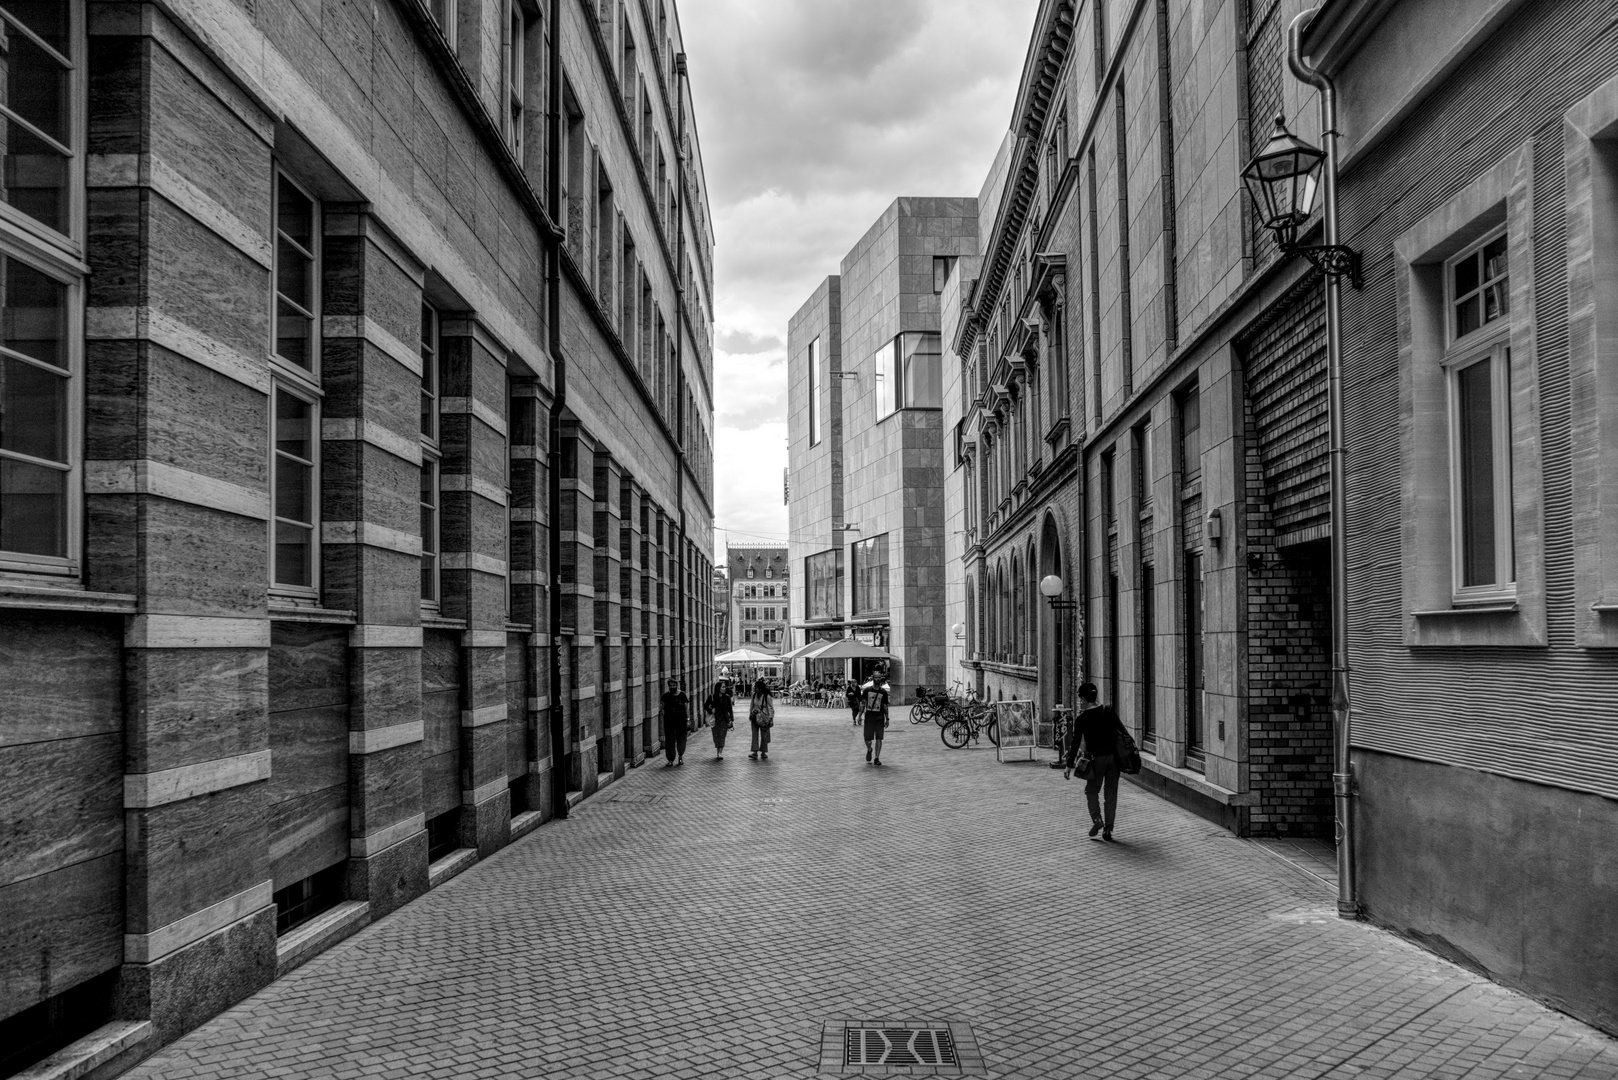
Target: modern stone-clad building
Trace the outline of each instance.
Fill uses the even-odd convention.
[[[362,0],[136,3],[63,1],[0,7],[9,74],[0,216],[0,836],[0,1075],[60,1050],[114,1073],[357,928],[388,914],[640,762],[656,745],[656,682],[668,673],[705,683],[715,642],[712,603],[712,237],[678,20],[671,0]]]
[[[1365,287],[1343,294],[1348,578],[1358,901],[1369,918],[1618,1035],[1618,564],[1618,62],[1612,4],[1589,0],[1454,4],[1418,0],[1392,5],[1331,0],[1307,26],[1301,50],[1337,86],[1342,159],[1340,237],[1363,254]]]
[[[786,651],[788,614],[787,609],[790,579],[786,545],[728,545],[725,552],[726,583],[728,587],[728,623],[731,634],[728,649],[745,648],[760,652],[779,654]]]
[[[788,330],[789,558],[793,568],[792,619],[795,646],[824,637],[854,636],[894,653],[890,671],[895,702],[908,701],[917,685],[940,686],[946,670],[942,399],[940,296],[956,259],[977,253],[978,211],[975,199],[901,197],[890,204],[842,261],[839,275],[826,278],[790,321]]]

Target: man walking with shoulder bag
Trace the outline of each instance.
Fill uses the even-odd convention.
[[[1114,708],[1099,703],[1097,686],[1086,681],[1078,690],[1082,710],[1076,718],[1074,734],[1065,764],[1064,779],[1072,777],[1082,747],[1084,756],[1090,759],[1089,768],[1078,770],[1086,780],[1085,793],[1092,824],[1089,835],[1093,840],[1099,832],[1103,841],[1112,841],[1121,766],[1119,747],[1126,744],[1132,748],[1133,742]]]

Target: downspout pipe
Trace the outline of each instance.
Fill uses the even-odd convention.
[[[546,263],[547,343],[553,366],[553,389],[547,434],[547,552],[548,602],[549,732],[551,771],[551,807],[554,818],[568,817],[567,780],[569,769],[560,661],[562,609],[559,568],[561,560],[561,478],[561,420],[567,404],[567,369],[561,345],[561,236],[549,236]],[[546,200],[553,220],[563,229],[561,198],[561,125],[565,122],[562,99],[561,28],[561,0],[549,0],[549,74],[547,91],[550,105],[546,135],[549,164],[546,177]]]
[[[695,690],[695,666],[689,650],[688,636],[687,555],[687,518],[684,500],[684,477],[686,469],[685,422],[685,399],[683,369],[683,340],[690,323],[685,316],[686,295],[682,282],[685,263],[685,91],[688,71],[685,52],[675,54],[677,134],[676,139],[675,270],[675,285],[679,317],[676,321],[676,342],[673,381],[675,392],[676,491],[679,537],[677,582],[678,610],[677,627],[682,678],[691,678]]]
[[[1349,665],[1347,651],[1348,630],[1346,552],[1346,493],[1345,489],[1341,277],[1335,274],[1325,276],[1329,399],[1332,631],[1332,707],[1334,738],[1334,766],[1333,777],[1338,884],[1338,914],[1352,920],[1359,917],[1353,854],[1353,781],[1350,742],[1352,727]],[[1328,246],[1339,245],[1337,185],[1339,159],[1336,92],[1331,79],[1304,61],[1301,45],[1303,31],[1320,8],[1314,8],[1299,14],[1289,26],[1288,64],[1294,76],[1319,92],[1323,148],[1325,155],[1323,183],[1323,243]]]

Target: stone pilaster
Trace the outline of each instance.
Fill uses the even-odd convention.
[[[531,628],[526,635],[526,690],[524,702],[523,735],[526,746],[525,801],[528,809],[540,812],[543,821],[551,814],[549,713],[552,697],[549,682],[549,634],[542,632],[549,622],[549,591],[546,584],[548,537],[545,521],[548,492],[548,398],[537,379],[524,377],[512,379],[509,425],[510,455],[510,502],[511,538],[508,569],[510,583],[512,624]],[[508,714],[508,724],[516,719]]]
[[[594,441],[574,423],[565,420],[561,438],[560,519],[555,525],[561,532],[561,564],[558,568],[558,587],[563,590],[561,630],[565,638],[564,666],[567,696],[569,753],[567,789],[592,794],[598,785],[597,744],[601,734],[599,668],[596,658],[593,477]]]
[[[645,578],[643,557],[644,537],[641,526],[645,491],[628,478],[623,480],[625,513],[620,524],[621,575],[622,583],[621,607],[625,648],[626,740],[625,753],[631,765],[639,765],[651,751],[653,738],[648,721],[648,705],[646,613],[642,601],[642,591]]]
[[[595,455],[593,520],[595,600],[599,661],[602,665],[602,736],[605,748],[600,755],[600,770],[621,778],[625,770],[625,688],[626,652],[623,646],[621,579],[621,495],[623,479],[620,465],[608,454],[598,451]]]
[[[507,603],[506,582],[506,350],[469,314],[443,321],[442,346],[447,361],[441,403],[443,430],[443,616],[465,621],[461,645],[461,845],[489,855],[509,841],[510,800],[506,767],[507,711],[506,694]]]
[[[349,898],[368,900],[375,919],[411,900],[428,889],[421,762],[423,749],[419,496],[422,455],[418,391],[423,366],[419,346],[423,269],[362,207],[327,208],[324,243],[324,359],[326,396],[322,424],[324,605],[355,613],[349,640]]]

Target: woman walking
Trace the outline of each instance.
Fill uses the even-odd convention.
[[[774,718],[773,696],[769,687],[764,679],[760,678],[754,684],[749,711],[752,736],[750,759],[768,759],[768,749]]]
[[[853,726],[861,726],[863,712],[861,687],[856,681],[849,679],[845,689],[845,703],[852,713]]]
[[[716,759],[722,760],[727,733],[733,725],[733,699],[729,680],[721,679],[704,703],[704,712],[713,718],[712,736],[716,750]]]

